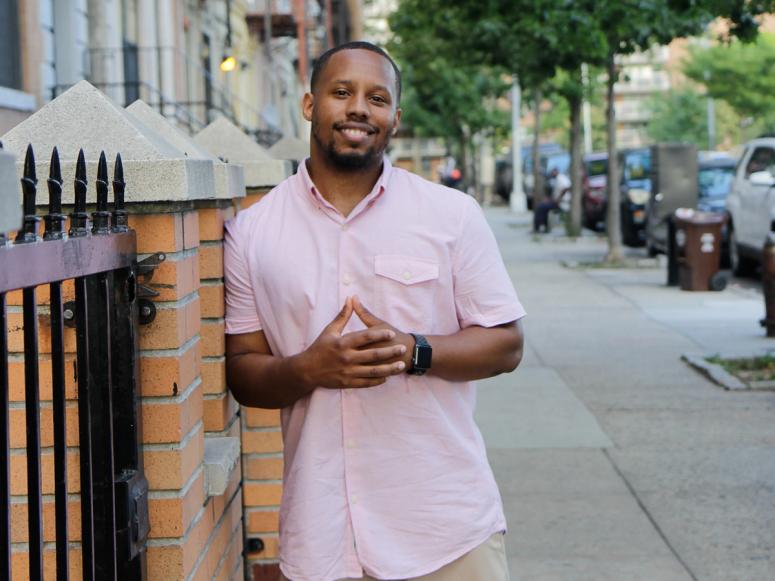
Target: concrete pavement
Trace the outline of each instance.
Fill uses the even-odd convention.
[[[562,261],[593,261],[605,255],[605,241],[591,235],[575,242],[553,236],[536,239],[529,233],[528,218],[510,215],[504,207],[486,210],[518,292],[529,314],[525,321],[527,343],[525,357],[517,372],[480,383],[477,417],[502,494],[510,528],[507,542],[512,578],[527,581],[728,580],[775,581],[775,392],[725,392],[680,361],[680,354],[775,349],[775,340],[767,340],[757,322],[763,314],[763,299],[753,284],[733,285],[722,293],[689,293],[665,287],[663,268],[613,269],[579,269],[563,267]]]

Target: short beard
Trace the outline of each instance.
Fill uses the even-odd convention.
[[[357,152],[345,153],[336,150],[334,139],[330,140],[328,144],[324,144],[313,127],[312,135],[320,150],[324,155],[329,164],[339,170],[346,172],[357,172],[377,166],[382,163],[384,152],[389,142],[389,137],[384,147],[379,149],[371,147],[362,153]]]

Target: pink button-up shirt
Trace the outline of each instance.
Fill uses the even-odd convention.
[[[389,378],[384,385],[366,389],[318,389],[281,412],[284,443],[284,488],[280,513],[280,556],[282,572],[292,581],[328,581],[368,574],[379,579],[404,579],[428,574],[475,548],[492,534],[506,528],[500,497],[485,451],[483,440],[474,420],[475,392],[474,384],[405,374]],[[469,196],[391,166],[385,158],[383,173],[370,194],[345,218],[318,193],[303,162],[298,172],[228,223],[225,250],[226,292],[226,333],[237,334],[263,330],[274,355],[290,356],[307,348],[339,311],[348,296],[357,294],[368,309],[397,328],[426,335],[450,334],[473,324],[487,327],[514,321],[525,314],[503,264],[493,235],[477,203]],[[365,328],[354,314],[344,332]]]

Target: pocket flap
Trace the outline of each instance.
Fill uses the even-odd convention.
[[[439,276],[439,266],[438,262],[428,259],[398,255],[375,255],[375,273],[379,275],[401,283],[406,285],[410,285],[437,279]]]

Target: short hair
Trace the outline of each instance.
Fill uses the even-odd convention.
[[[369,42],[363,41],[352,41],[337,46],[326,51],[315,61],[312,72],[310,83],[310,90],[314,93],[319,78],[331,57],[335,54],[344,50],[367,50],[377,54],[388,60],[392,67],[396,76],[397,96],[397,102],[400,101],[402,85],[401,80],[401,74],[397,65],[385,50]]]

